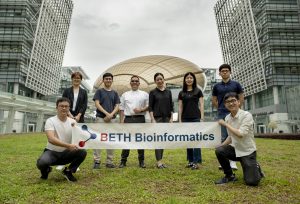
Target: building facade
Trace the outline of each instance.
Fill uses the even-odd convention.
[[[224,61],[232,66],[233,70],[232,77],[237,80],[244,86],[246,99],[245,102],[245,109],[250,110],[254,116],[256,128],[256,132],[269,132],[274,130],[280,132],[295,132],[299,130],[300,126],[299,113],[292,111],[300,109],[295,102],[300,99],[298,94],[294,94],[300,83],[300,0],[219,0],[214,7]]]
[[[12,93],[29,97],[39,98],[44,95],[48,95],[58,93],[61,75],[61,70],[66,42],[73,6],[72,0],[0,0],[0,90],[6,92]]]
[[[57,98],[61,97],[64,90],[72,86],[72,82],[71,77],[72,73],[79,71],[83,77],[81,84],[81,88],[85,89],[88,93],[89,98],[89,102],[88,109],[85,114],[87,121],[90,121],[93,116],[94,107],[94,103],[92,99],[94,94],[89,92],[91,92],[91,88],[87,81],[90,78],[88,76],[80,66],[70,66],[68,67],[63,67],[62,69],[59,93],[53,95],[49,95],[42,97],[42,100],[24,96],[16,95],[12,93],[4,92],[0,91],[0,134],[16,132],[16,133],[25,132],[38,132],[42,131],[45,123],[46,119],[56,114],[56,102]]]
[[[45,101],[48,95],[58,94],[62,72],[62,64],[65,47],[73,6],[72,0],[1,0],[0,3],[0,134],[4,133],[34,131],[42,131],[45,119],[52,115],[56,115],[55,108],[55,103]]]
[[[212,105],[212,92],[213,88],[216,83],[221,81],[221,79],[219,78],[217,78],[217,74],[218,70],[217,68],[202,68],[204,71],[205,77],[206,75],[207,82],[206,86],[203,92],[204,98],[204,105],[205,117],[205,121],[215,121],[216,119],[217,113],[217,109],[215,109]]]

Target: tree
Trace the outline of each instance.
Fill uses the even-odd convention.
[[[277,127],[277,122],[275,121],[270,121],[268,125],[268,128],[271,129],[272,133],[274,132],[274,128],[275,130],[278,126]]]

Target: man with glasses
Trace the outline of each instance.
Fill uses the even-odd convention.
[[[46,135],[48,140],[47,145],[43,153],[37,161],[37,166],[41,173],[41,179],[47,179],[48,175],[51,171],[53,165],[65,165],[70,163],[71,164],[62,171],[63,176],[69,181],[74,182],[78,180],[73,176],[77,169],[84,160],[86,156],[87,152],[83,149],[79,149],[75,144],[71,144],[72,136],[72,127],[76,122],[68,116],[69,111],[70,103],[69,99],[63,97],[58,99],[56,103],[57,115],[47,119],[45,126]]]
[[[138,76],[134,75],[133,75],[130,80],[130,85],[132,90],[126,92],[121,96],[120,111],[120,122],[123,123],[145,123],[145,116],[147,109],[148,111],[149,96],[146,92],[139,90],[140,80]],[[126,165],[127,159],[129,155],[130,151],[129,149],[126,149],[122,150],[121,158],[121,162],[119,166],[119,168],[124,168]],[[146,167],[144,163],[144,150],[142,149],[138,149],[138,153],[139,167],[144,168]]]
[[[216,181],[215,184],[224,184],[229,182],[233,182],[237,180],[235,176],[232,171],[230,164],[229,159],[235,161],[240,161],[243,170],[244,180],[246,185],[257,186],[264,175],[262,172],[260,167],[256,160],[256,145],[254,139],[254,135],[253,126],[254,122],[251,113],[240,109],[240,102],[238,94],[233,92],[229,92],[224,97],[224,102],[225,106],[230,112],[230,114],[226,116],[225,121],[222,119],[219,120],[219,124],[223,127],[227,128],[229,135],[225,141],[218,147],[216,148],[215,152],[219,162],[226,176]]]
[[[225,119],[225,118],[227,114],[228,116],[229,112],[225,107],[223,99],[226,93],[232,92],[236,92],[239,96],[240,101],[240,105],[242,105],[244,101],[243,89],[241,85],[237,82],[233,80],[232,81],[230,77],[231,73],[231,69],[230,65],[226,64],[222,64],[219,68],[219,75],[222,77],[222,81],[214,85],[212,93],[212,104],[218,111],[217,119]],[[222,126],[221,129],[221,142],[224,142],[228,136],[228,134],[226,128]],[[237,170],[236,162],[232,161],[230,163],[232,169]],[[219,169],[221,169],[221,166],[219,166]]]

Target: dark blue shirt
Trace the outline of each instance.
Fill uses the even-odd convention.
[[[114,109],[117,104],[120,104],[120,100],[118,95],[116,91],[113,90],[109,91],[108,91],[103,88],[99,89],[98,89],[95,94],[93,99],[94,101],[99,100],[100,105],[109,113],[111,113]],[[106,116],[104,113],[97,109],[96,112],[96,117],[104,118]],[[112,117],[115,118],[115,117],[116,116]]]
[[[226,83],[223,82],[223,81],[216,84],[215,85],[213,88],[212,96],[216,96],[218,101],[218,114],[225,115],[229,114],[229,112],[225,107],[223,99],[226,93],[233,92],[237,92],[235,93],[239,94],[243,93],[243,89],[241,85],[237,82],[232,80],[230,80]]]

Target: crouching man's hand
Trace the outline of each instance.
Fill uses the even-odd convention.
[[[68,147],[69,150],[72,151],[78,150],[78,149],[77,145],[73,144],[69,144]]]

